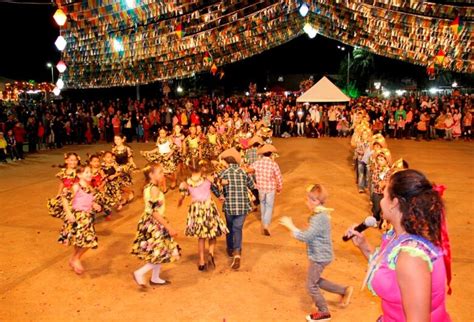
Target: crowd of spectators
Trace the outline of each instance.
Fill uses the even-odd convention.
[[[15,104],[0,102],[0,161],[6,161],[7,155],[11,160],[24,159],[24,151],[34,153],[39,150],[60,148],[67,144],[90,144],[101,141],[112,142],[115,134],[123,133],[128,141],[147,142],[155,139],[160,128],[172,129],[174,125],[180,123],[185,129],[191,125],[200,125],[205,132],[208,126],[214,123],[219,115],[224,116],[236,126],[246,122],[259,121],[272,128],[274,137],[303,136],[313,138],[324,136],[335,137],[346,137],[352,133],[352,117],[357,109],[367,109],[374,133],[381,132],[387,137],[400,139],[453,140],[461,138],[468,140],[472,138],[472,95],[448,96],[402,96],[391,99],[384,99],[363,97],[353,100],[348,104],[336,105],[314,104],[297,104],[294,96],[262,96],[253,97],[217,97],[203,96],[198,98],[123,100],[84,101],[76,102],[65,100],[60,102],[32,104]]]

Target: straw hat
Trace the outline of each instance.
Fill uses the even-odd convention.
[[[263,139],[262,138],[258,136],[255,136],[251,139],[250,140],[248,144],[249,147],[251,147],[256,143],[260,143],[258,144],[263,145],[264,143]]]
[[[403,158],[401,158],[399,159],[393,163],[391,168],[392,170],[392,174],[397,172],[405,170],[404,163],[404,162]]]
[[[383,148],[387,148],[387,143],[383,135],[379,134],[374,134],[372,138],[372,148],[375,143],[377,143]]]
[[[233,157],[239,165],[241,162],[241,156],[239,152],[234,148],[230,148],[222,152],[219,156],[220,159],[223,159],[227,157]]]
[[[277,150],[273,145],[269,144],[266,144],[259,148],[257,152],[259,154],[263,154],[268,152],[272,152],[273,153],[277,152]]]
[[[389,150],[385,148],[384,148],[377,150],[375,153],[375,158],[380,157],[378,156],[383,156],[389,165],[392,163],[392,159],[391,154]]]

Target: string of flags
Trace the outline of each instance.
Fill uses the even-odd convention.
[[[128,1],[96,0],[81,1],[68,4],[66,0],[57,0],[58,9],[54,17],[61,29],[56,44],[62,52],[60,68],[65,86],[73,88],[106,87],[147,83],[169,79],[188,77],[199,72],[208,72],[220,78],[224,77],[222,66],[247,58],[284,43],[303,34],[303,28],[311,30],[311,39],[318,34],[339,40],[353,46],[358,46],[374,53],[426,66],[428,75],[436,75],[436,70],[443,69],[467,73],[474,72],[472,46],[472,23],[474,15],[474,8],[448,5],[433,5],[423,1],[407,1],[372,0],[369,5],[366,0],[340,1],[314,0],[228,0],[224,2],[212,2],[201,0],[176,1],[166,0],[133,0]]]

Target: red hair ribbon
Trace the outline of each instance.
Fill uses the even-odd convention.
[[[451,250],[448,232],[447,227],[446,212],[444,208],[442,213],[441,228],[441,247],[443,251],[443,255],[446,271],[448,291],[448,295],[452,293],[452,290],[450,285],[452,276],[451,267]],[[433,185],[433,190],[437,192],[441,198],[444,194],[444,193],[447,188],[445,185]]]

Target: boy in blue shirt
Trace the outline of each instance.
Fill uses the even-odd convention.
[[[306,204],[312,213],[309,221],[309,225],[308,229],[303,231],[297,228],[293,223],[291,217],[282,217],[280,223],[291,231],[294,238],[307,244],[307,253],[309,260],[308,277],[307,284],[308,290],[318,310],[319,311],[306,316],[307,321],[329,321],[331,317],[326,301],[320,291],[320,289],[341,295],[341,306],[345,307],[349,304],[353,289],[351,286],[347,287],[336,284],[321,277],[323,270],[330,264],[333,259],[333,250],[331,236],[331,229],[329,212],[334,210],[323,206],[328,196],[326,189],[322,185],[317,184],[307,187]]]

